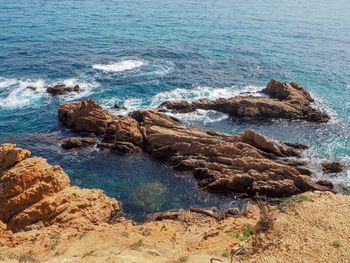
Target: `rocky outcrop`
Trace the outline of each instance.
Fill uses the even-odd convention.
[[[62,95],[73,92],[80,92],[80,86],[78,85],[72,86],[72,87],[64,85],[65,84],[61,84],[57,85],[50,87],[47,88],[47,92],[54,96],[58,95]]]
[[[62,105],[59,110],[59,118],[67,126],[77,131],[94,132],[106,141],[111,140],[112,145],[122,142],[134,147],[140,147],[154,158],[166,163],[178,171],[191,172],[199,182],[199,186],[208,190],[221,193],[247,193],[251,195],[262,194],[272,197],[279,197],[288,196],[310,190],[329,190],[330,186],[313,182],[310,177],[311,172],[303,166],[304,162],[298,159],[301,154],[300,146],[291,144],[289,146],[268,140],[263,136],[250,130],[233,136],[224,133],[208,132],[184,126],[176,120],[162,113],[152,110],[138,110],[132,113],[130,117],[114,116],[91,101],[81,101]],[[295,161],[288,157],[296,157]]]
[[[70,103],[61,105],[59,111],[59,120],[67,127],[79,132],[92,132],[102,137],[102,143],[101,148],[119,149],[124,152],[133,152],[137,151],[137,148],[143,144],[143,137],[138,127],[138,122],[128,117],[112,115],[108,112],[91,100],[86,100],[86,101]]]
[[[271,80],[268,84],[266,88],[261,91],[264,94],[268,95],[270,97],[244,96],[238,96],[230,98],[221,98],[213,100],[209,99],[200,99],[192,102],[184,101],[166,101],[159,106],[159,110],[181,113],[185,113],[192,112],[198,109],[213,110],[221,112],[237,118],[244,119],[265,120],[274,119],[302,120],[311,122],[322,123],[327,122],[330,118],[326,113],[314,108],[312,104],[313,99],[304,87],[300,86],[294,82],[290,83],[285,83],[275,80]]]
[[[7,228],[15,232],[49,225],[70,226],[80,228],[91,228],[91,225],[109,221],[121,212],[121,207],[119,202],[106,196],[99,190],[93,190],[81,189],[77,187],[70,187],[70,183],[68,175],[58,166],[50,166],[45,159],[37,157],[29,158],[30,152],[10,144],[4,144],[0,146],[0,214],[0,220],[7,225]]]

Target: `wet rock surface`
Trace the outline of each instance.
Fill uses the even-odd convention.
[[[62,95],[73,92],[80,92],[80,86],[78,85],[72,86],[72,87],[64,85],[65,84],[61,84],[57,85],[50,87],[47,88],[47,92],[54,96],[58,95]]]
[[[299,159],[303,147],[291,146],[272,141],[253,131],[247,130],[240,134],[232,135],[212,131],[208,132],[186,126],[162,113],[152,110],[139,110],[132,112],[131,117],[115,116],[103,109],[94,102],[90,100],[64,104],[59,107],[59,119],[68,127],[76,131],[96,133],[107,143],[113,147],[121,142],[142,149],[156,159],[165,163],[178,171],[192,173],[198,181],[198,185],[206,190],[223,194],[228,193],[247,193],[251,195],[265,195],[271,197],[283,197],[311,190],[330,190],[331,186],[324,183],[318,184],[312,181],[310,177],[311,173],[304,165],[305,163]],[[280,93],[274,96],[282,96]]]
[[[338,162],[324,162],[323,164],[322,162],[322,167],[323,171],[325,174],[334,173],[339,173],[343,171],[343,166]]]
[[[109,221],[121,213],[121,207],[118,201],[108,197],[99,190],[82,189],[78,187],[71,187],[68,175],[58,166],[51,166],[45,159],[37,157],[28,158],[31,153],[12,144],[4,144],[0,146],[0,158],[2,166],[0,168],[0,221],[6,224],[6,228],[15,232],[22,230],[35,229],[45,226],[53,225],[64,226],[69,226],[77,228],[91,228],[92,225]]]
[[[209,99],[200,99],[192,102],[186,101],[167,101],[162,103],[158,108],[163,111],[169,111],[179,113],[185,113],[192,112],[198,109],[218,111],[240,119],[261,120],[277,119],[300,120],[311,122],[322,123],[328,122],[330,118],[327,114],[317,109],[312,105],[313,99],[307,90],[303,87],[295,83],[286,83],[276,80],[271,80],[268,84],[266,88],[260,91],[270,97],[244,96],[238,96],[230,98],[221,98],[213,100]]]
[[[61,147],[67,150],[77,148],[81,148],[92,145],[96,144],[96,138],[92,137],[73,137],[71,138],[65,139],[62,143]]]

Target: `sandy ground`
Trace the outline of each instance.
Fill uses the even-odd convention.
[[[114,225],[103,224],[88,231],[80,231],[72,229],[60,229],[53,227],[18,233],[14,235],[2,234],[0,241],[0,262],[81,262],[154,263],[167,262],[192,263],[269,262],[291,262],[310,263],[314,262],[337,263],[343,263],[350,262],[350,197],[328,193],[306,193],[299,197],[292,199],[280,206],[270,207],[265,221],[261,219],[261,211],[256,207],[251,207],[244,216],[237,218],[230,218],[220,221],[209,219],[194,220],[186,223],[168,220],[146,223],[142,225],[136,225],[130,221],[125,220]],[[255,234],[251,235],[249,225],[254,228]]]

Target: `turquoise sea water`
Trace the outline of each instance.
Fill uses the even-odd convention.
[[[253,0],[161,0],[128,1],[112,0],[59,0],[0,0],[0,142],[13,142],[32,150],[34,154],[48,158],[50,162],[60,164],[69,174],[73,184],[89,188],[98,187],[124,202],[126,213],[135,218],[139,219],[149,212],[179,207],[212,206],[226,207],[240,205],[241,201],[228,197],[218,197],[198,190],[191,177],[178,174],[145,156],[125,157],[99,152],[94,149],[87,149],[80,152],[60,150],[60,139],[71,134],[57,122],[57,107],[62,102],[92,97],[107,108],[117,103],[125,105],[129,111],[141,107],[155,107],[165,99],[193,99],[203,97],[228,97],[243,91],[255,91],[261,89],[272,78],[298,82],[308,88],[316,99],[316,104],[331,114],[332,122],[319,125],[295,122],[275,121],[267,123],[256,122],[244,123],[213,112],[200,111],[194,114],[178,115],[181,119],[190,124],[236,133],[246,128],[253,128],[272,138],[305,143],[312,147],[305,155],[318,178],[322,177],[319,164],[324,159],[350,161],[350,0],[327,1],[323,0],[295,1]],[[84,91],[78,95],[71,94],[58,98],[53,98],[45,93],[45,88],[50,85],[63,82],[69,84],[79,84]],[[347,168],[342,174],[327,179],[350,186],[350,173]],[[159,192],[160,196],[152,196],[147,204],[134,204],[138,197],[151,192]],[[36,86],[36,91],[31,90],[26,86]]]

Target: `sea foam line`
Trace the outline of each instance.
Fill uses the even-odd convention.
[[[146,62],[141,60],[136,60],[130,59],[132,60],[124,60],[107,64],[96,64],[92,65],[93,70],[94,69],[103,71],[108,72],[120,72],[127,71],[139,68],[146,64]]]
[[[159,106],[162,102],[166,101],[183,100],[191,101],[204,98],[216,99],[221,98],[228,98],[240,95],[247,94],[257,96],[262,96],[258,92],[263,89],[263,87],[257,86],[246,86],[240,89],[236,87],[219,88],[215,88],[207,86],[198,86],[191,89],[179,88],[173,90],[157,93],[151,100],[150,106],[155,107]]]

